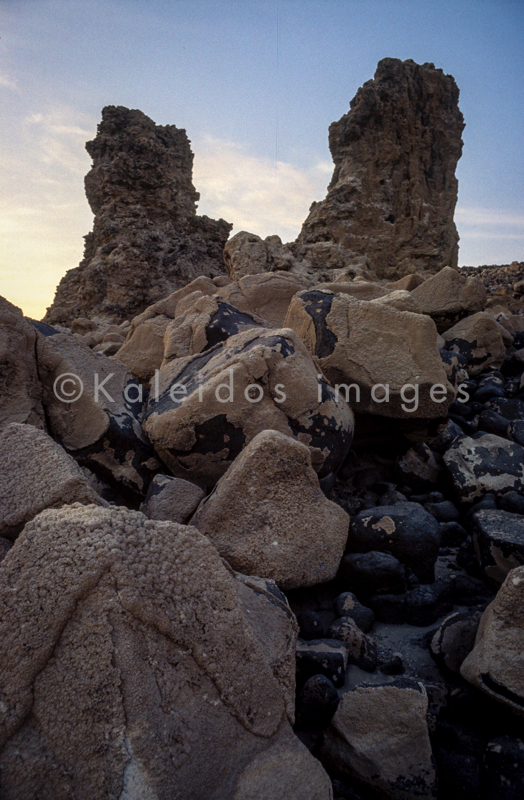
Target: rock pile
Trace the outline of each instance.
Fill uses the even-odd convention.
[[[139,112],[108,109],[93,149],[95,168],[86,184],[100,215],[94,237],[108,233],[109,208],[115,219],[114,243],[62,284],[63,311],[51,311],[69,327],[25,320],[17,308],[1,299],[0,533],[0,795],[7,800],[117,798],[241,800],[412,800],[521,798],[524,790],[524,685],[522,677],[524,556],[524,308],[518,297],[494,307],[481,280],[452,268],[457,243],[449,224],[461,125],[453,81],[431,66],[386,60],[331,137],[344,142],[328,199],[311,214],[302,234],[310,266],[272,237],[264,243],[240,237],[225,249],[231,277],[216,274],[204,257],[199,275],[192,256],[163,283],[149,260],[155,227],[187,253],[215,253],[219,225],[209,223],[203,250],[192,250],[197,230],[187,139],[181,130],[157,128]],[[397,155],[408,157],[413,230],[426,231],[421,209],[427,187],[443,187],[442,205],[428,210],[434,253],[425,260],[399,224],[394,271],[381,257],[384,227],[370,204],[369,252],[375,268],[374,280],[336,276],[332,254],[346,258],[351,248],[329,225],[340,185],[351,177],[350,162],[364,149],[362,119],[367,119],[372,142],[395,122],[412,137]],[[133,320],[108,324],[132,312],[136,298],[129,288],[136,260],[116,267],[115,294],[87,300],[96,270],[114,252],[127,253],[132,219],[137,220],[136,258],[150,265],[155,286],[139,300]],[[397,170],[388,144],[383,176],[397,192]],[[363,184],[380,186],[378,161],[359,172]],[[410,94],[417,114],[410,120],[400,114]],[[314,231],[329,230],[330,241],[306,242]],[[365,222],[351,206],[347,229]],[[434,141],[434,158],[425,161],[427,141]],[[400,103],[396,117],[386,87]],[[443,105],[442,120],[434,120],[437,101]]]

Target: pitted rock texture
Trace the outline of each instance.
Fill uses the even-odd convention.
[[[235,335],[200,354],[171,362],[160,370],[157,383],[152,382],[148,407],[143,422],[144,429],[159,456],[174,475],[207,485],[214,485],[246,445],[261,431],[271,429],[296,438],[311,448],[314,468],[321,478],[338,469],[349,451],[353,435],[354,419],[352,411],[342,398],[335,399],[333,389],[324,381],[310,355],[297,335],[289,329],[251,329]]]
[[[105,505],[74,460],[48,434],[29,425],[12,423],[0,434],[0,536],[15,538],[26,523],[46,508],[55,508],[74,503]]]
[[[38,376],[36,361],[36,333],[34,327],[24,318],[21,310],[0,296],[0,431],[12,422],[32,424],[39,428],[45,428],[44,415],[42,404],[42,391]]]
[[[186,480],[165,475],[157,475],[150,484],[145,500],[141,505],[140,509],[149,519],[165,520],[185,524],[194,512],[205,495],[201,488]]]
[[[213,492],[202,503],[190,523],[211,539],[221,554],[233,568],[246,574],[271,578],[284,590],[330,581],[335,577],[344,551],[349,527],[349,516],[338,505],[326,499],[319,485],[318,478],[312,467],[309,448],[294,439],[274,430],[265,430],[257,435],[245,448],[217,484]]]
[[[259,582],[239,579],[224,565],[212,544],[195,530],[171,523],[149,521],[140,512],[73,505],[60,510],[46,511],[28,525],[2,563],[0,622],[3,646],[0,653],[3,716],[0,726],[1,797],[12,800],[143,797],[153,800],[235,800],[254,796],[251,785],[258,775],[268,796],[289,797],[300,780],[301,795],[311,800],[328,800],[332,796],[327,775],[292,733],[295,624],[284,601]]]
[[[484,285],[478,276],[466,277],[461,271],[448,267],[444,268],[419,286],[413,289],[412,296],[418,305],[420,312],[430,315],[435,322],[439,333],[442,333],[467,315],[484,310],[486,303],[487,295]]]
[[[82,342],[65,332],[47,336],[38,335],[37,348],[38,367],[43,387],[43,400],[50,432],[77,461],[94,472],[103,480],[130,497],[143,497],[153,476],[160,470],[161,466],[139,423],[139,416],[145,402],[145,394],[141,386],[132,377],[125,366],[116,360],[94,353]]]
[[[374,78],[363,85],[351,102],[349,112],[329,127],[329,144],[335,168],[326,199],[312,205],[297,241],[297,246],[323,242],[332,242],[343,246],[356,261],[363,258],[370,271],[378,277],[391,280],[416,272],[430,276],[446,266],[457,267],[458,236],[453,219],[458,187],[455,170],[462,151],[463,118],[458,106],[459,91],[453,78],[430,63],[418,65],[411,60],[403,62],[397,59],[387,58],[379,62]]]
[[[462,664],[460,672],[463,677],[494,699],[509,706],[513,711],[524,715],[524,672],[522,668],[522,654],[524,647],[524,565],[510,571],[492,603],[488,606],[481,619],[477,633],[474,648]]]
[[[428,316],[398,310],[388,305],[372,301],[359,300],[346,293],[335,294],[318,288],[297,293],[291,302],[285,324],[297,332],[319,364],[330,383],[358,412],[396,418],[431,418],[444,416],[455,395],[455,391],[447,379],[437,344],[437,331],[434,323]]]
[[[487,312],[480,311],[461,320],[443,333],[446,349],[464,356],[466,360],[466,368],[470,377],[476,377],[488,367],[500,368],[506,354],[501,327]]]
[[[485,434],[472,437],[458,437],[444,455],[444,462],[451,478],[453,489],[459,501],[470,504],[489,492],[500,496],[512,491],[519,493],[524,493],[524,448],[518,444],[493,434]]]
[[[77,268],[69,271],[60,282],[53,302],[46,315],[47,322],[67,324],[77,316],[96,316],[120,321],[129,319],[199,275],[215,276],[225,272],[222,257],[223,248],[232,226],[223,220],[216,221],[196,215],[196,202],[200,197],[191,183],[193,157],[185,131],[172,125],[158,126],[140,111],[108,105],[103,111],[96,138],[85,145],[93,160],[93,165],[85,180],[86,195],[95,217],[93,232],[87,235],[83,260]]]

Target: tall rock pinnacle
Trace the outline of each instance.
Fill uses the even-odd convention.
[[[140,111],[108,105],[103,111],[96,138],[85,145],[93,160],[92,168],[85,178],[86,195],[95,217],[93,231],[86,236],[84,257],[78,268],[68,271],[58,286],[54,301],[47,313],[46,322],[67,324],[77,316],[100,316],[118,321],[132,317],[154,302],[203,274],[212,277],[224,273],[222,251],[232,226],[223,220],[216,221],[196,214],[196,201],[200,198],[192,183],[193,155],[185,131],[174,126],[158,126]]]
[[[414,62],[387,58],[379,62],[374,78],[363,85],[351,102],[349,112],[329,127],[329,143],[335,167],[325,200],[312,205],[297,242],[305,256],[310,245],[327,241],[342,246],[346,252],[346,263],[364,261],[370,273],[380,279],[397,278],[412,272],[435,273],[445,266],[457,267],[458,236],[453,219],[458,187],[455,170],[462,148],[463,117],[458,107],[459,90],[453,78],[429,62],[420,66]]]

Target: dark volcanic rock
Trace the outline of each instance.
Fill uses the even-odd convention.
[[[487,577],[500,584],[510,570],[524,564],[524,516],[501,510],[488,510],[476,511],[471,518],[471,526],[473,539],[478,559]]]
[[[313,204],[297,241],[300,246],[331,241],[350,251],[356,262],[363,261],[380,278],[397,278],[416,271],[432,275],[446,266],[457,267],[458,235],[452,218],[457,196],[457,181],[454,174],[462,149],[463,117],[457,106],[459,93],[454,79],[429,63],[419,66],[415,62],[386,58],[379,62],[374,79],[366,82],[358,91],[347,114],[330,126],[329,145],[336,167],[324,202]]]
[[[191,180],[193,157],[185,131],[174,126],[158,126],[140,111],[108,105],[103,111],[96,138],[85,146],[93,160],[93,165],[85,180],[86,195],[95,217],[93,232],[87,235],[83,260],[78,268],[68,271],[58,286],[54,301],[47,313],[46,320],[51,323],[69,324],[75,317],[95,315],[116,320],[129,319],[201,274],[213,277],[225,272],[221,253],[232,226],[223,220],[216,221],[196,215],[196,202],[199,198]]]

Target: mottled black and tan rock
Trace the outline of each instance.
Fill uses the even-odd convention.
[[[93,165],[85,180],[86,195],[95,217],[93,231],[86,236],[84,258],[78,267],[67,272],[59,285],[53,302],[46,315],[47,322],[66,324],[78,316],[96,316],[119,321],[132,318],[148,306],[202,274],[213,277],[225,272],[222,251],[232,225],[222,220],[217,221],[196,215],[196,201],[200,198],[192,183],[193,154],[185,131],[172,125],[158,126],[142,112],[108,105],[103,111],[96,138],[85,145],[93,160]]]
[[[0,761],[3,799],[18,800],[45,796],[63,800],[73,797],[99,798],[146,797],[152,800],[198,798],[233,800],[293,796],[296,791],[307,800],[331,800],[331,784],[322,767],[293,734],[294,682],[294,651],[296,624],[284,600],[267,589],[267,584],[235,576],[222,561],[213,545],[195,529],[146,519],[140,512],[75,505],[42,513],[26,527],[2,563],[0,602],[2,717],[0,725]]]
[[[444,455],[444,462],[451,478],[453,489],[458,500],[464,503],[471,503],[489,493],[503,495],[512,491],[524,494],[524,448],[518,444],[493,434],[486,434],[474,437],[458,437]]]
[[[0,536],[14,538],[22,530],[25,524],[44,509],[55,508],[74,503],[106,505],[91,486],[81,469],[71,456],[45,432],[30,425],[11,423],[0,435]]]
[[[242,573],[271,578],[284,590],[326,582],[335,578],[344,550],[350,518],[342,508],[325,497],[319,485],[318,478],[312,467],[309,449],[299,441],[274,430],[263,430],[247,445],[191,519],[191,523],[209,538],[232,567]]]
[[[337,471],[349,451],[353,435],[354,419],[352,411],[342,398],[335,399],[334,391],[323,379],[305,346],[293,330],[256,328],[239,333],[199,354],[170,362],[160,370],[157,386],[153,381],[143,426],[158,455],[174,475],[211,486],[223,475],[244,447],[261,431],[271,429],[296,438],[311,448],[313,465],[320,478]]]
[[[38,376],[35,353],[36,331],[29,321],[24,318],[21,310],[0,296],[0,431],[12,422],[28,423],[40,428],[45,428],[44,413],[42,406],[42,391]]]
[[[360,259],[377,278],[394,280],[415,272],[430,276],[446,266],[457,267],[458,236],[453,219],[458,187],[455,170],[462,151],[463,118],[458,106],[459,91],[453,78],[430,63],[419,65],[412,61],[387,58],[379,62],[374,78],[363,85],[351,102],[349,112],[329,127],[329,144],[335,167],[325,200],[312,205],[296,244],[297,257],[313,243],[328,242],[342,245],[358,264]]]
[[[397,418],[431,418],[444,416],[455,395],[455,391],[447,379],[438,348],[436,324],[427,316],[399,310],[382,302],[360,300],[344,292],[335,294],[318,288],[300,292],[292,299],[285,322],[286,326],[295,330],[318,361],[326,377],[355,410],[364,413]]]
[[[506,354],[501,327],[487,312],[480,311],[463,319],[442,333],[446,349],[458,353],[467,359],[466,368],[470,377],[475,377],[485,370],[489,365],[499,370]]]

